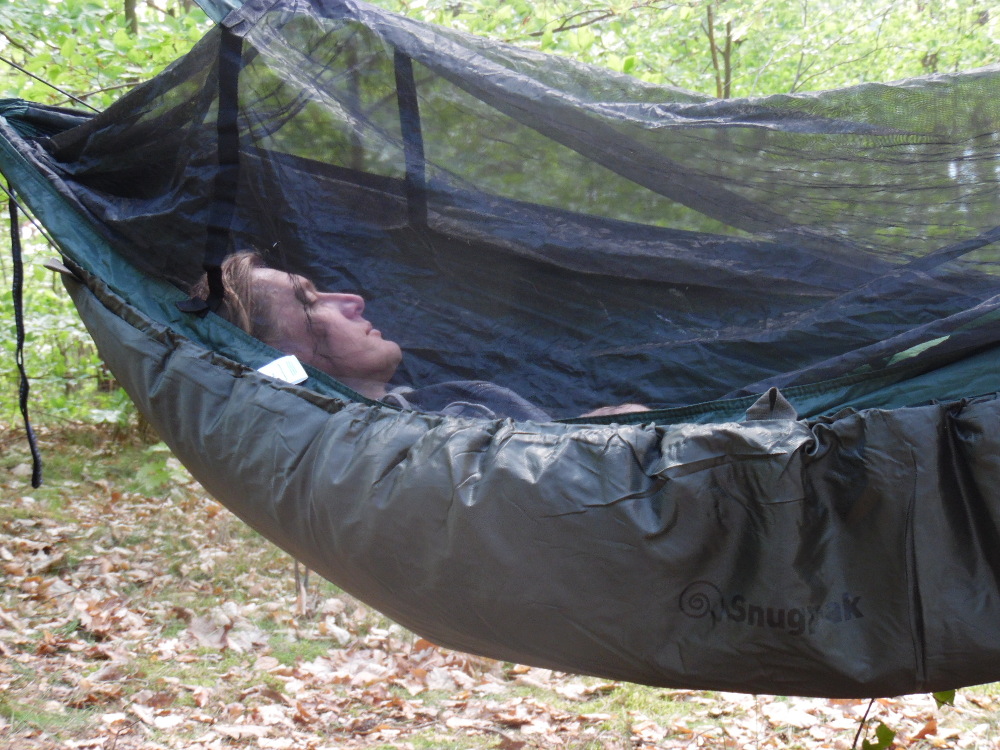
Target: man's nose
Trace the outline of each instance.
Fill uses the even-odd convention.
[[[361,316],[365,307],[364,299],[356,294],[335,293],[331,295],[345,317],[353,318]]]

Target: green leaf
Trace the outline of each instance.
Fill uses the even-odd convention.
[[[937,708],[940,708],[945,705],[954,706],[954,701],[956,696],[956,692],[953,688],[952,690],[936,692],[932,694],[936,702]]]
[[[60,47],[60,55],[65,58],[67,58],[74,54],[77,44],[77,39],[72,36],[68,36],[62,43]]]
[[[862,746],[862,750],[888,750],[892,745],[896,733],[880,722],[875,731],[876,737],[875,743],[864,739]]]
[[[119,28],[121,29],[116,30],[111,41],[120,48],[130,48],[133,44],[133,39],[125,29]]]

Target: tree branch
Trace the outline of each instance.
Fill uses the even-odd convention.
[[[32,54],[32,50],[27,46],[25,44],[14,38],[0,28],[0,35],[12,46],[29,56]]]
[[[800,49],[794,77],[790,88],[790,92],[794,92],[797,88],[802,75],[805,69],[805,51]],[[806,28],[808,21],[808,0],[802,0],[801,6],[802,10],[802,29]]]
[[[564,23],[551,31],[554,33],[561,32],[581,28],[595,24],[612,17],[616,15],[614,11],[606,11],[601,15],[589,20],[580,23],[568,25]]]
[[[714,18],[713,7],[710,2],[706,7],[707,11],[707,27],[706,31],[708,36],[716,85],[716,92],[717,98],[723,98],[723,90],[718,53],[718,49],[714,32]]]
[[[128,89],[139,85],[142,81],[133,81],[131,82],[123,83],[97,89],[81,94],[80,93],[79,99],[84,99],[104,93],[122,89]]]
[[[732,22],[727,20],[726,27],[726,40],[723,54],[724,68],[724,75],[723,98],[727,99],[731,97],[732,69]]]
[[[885,49],[880,44],[884,27],[890,10],[886,8],[880,11],[878,28],[876,33],[874,46],[865,52],[852,58],[831,64],[806,76],[800,75],[813,66],[807,64],[802,71],[798,72],[789,93],[795,93],[805,83],[839,67],[859,62]],[[868,23],[873,19],[867,18],[847,30],[844,34],[824,47],[824,52],[840,44],[846,39],[850,38],[857,27]]]
[[[168,17],[176,17],[176,11],[172,8],[161,8],[152,0],[146,0],[146,6]],[[186,13],[190,10],[188,7],[183,7]]]
[[[572,13],[560,19],[560,25],[552,29],[551,33],[558,33],[584,27],[598,23],[609,18],[614,17],[615,11],[608,9],[592,9]],[[599,15],[588,20],[573,24],[569,22],[583,16],[594,13],[598,13]],[[533,37],[543,37],[547,30],[540,30],[535,32],[531,32],[528,36]]]
[[[552,34],[589,26],[619,15],[612,7],[603,9],[588,9],[571,13],[559,19],[559,26],[550,30]],[[627,10],[631,12],[646,9],[666,10],[670,8],[677,7],[678,3],[672,2],[664,3],[660,0],[646,0],[634,4]],[[596,13],[596,17],[577,23],[569,23],[577,18]],[[545,36],[545,29],[528,33],[527,36],[535,38]]]

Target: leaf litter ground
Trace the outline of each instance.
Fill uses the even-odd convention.
[[[43,450],[49,463],[46,486],[31,491],[22,434],[14,429],[0,429],[0,570],[0,746],[15,749],[258,748],[319,750],[337,748],[580,748],[851,748],[869,701],[805,699],[646,688],[489,660],[442,649],[392,623],[324,581],[297,587],[292,560],[256,535],[205,494],[162,445],[149,445],[106,429],[72,426],[42,433]],[[993,748],[1000,739],[1000,692],[992,685],[960,691],[954,705],[937,709],[932,696],[920,695],[875,701],[863,734],[874,746],[879,723],[895,731],[895,748]]]

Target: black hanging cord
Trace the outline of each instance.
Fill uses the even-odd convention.
[[[5,57],[0,56],[0,61],[14,68],[24,74],[50,87],[70,99],[94,111],[99,113],[100,111],[82,99],[72,94],[29,71]]]
[[[405,176],[405,184],[409,223],[414,228],[427,227],[427,205],[426,166],[414,72],[411,58],[396,49],[394,56],[394,67],[401,131],[403,140],[406,171]]]
[[[14,310],[16,333],[16,362],[19,373],[19,404],[32,457],[32,487],[37,488],[42,484],[42,461],[36,438],[29,419],[28,402],[30,386],[24,365],[24,350],[25,336],[23,313],[23,262],[17,205],[12,195],[8,202],[10,221],[11,244],[13,267],[12,299]]]
[[[203,315],[218,308],[225,295],[221,266],[228,252],[236,208],[240,164],[239,157],[240,143],[238,121],[239,102],[238,95],[239,76],[242,65],[242,38],[226,27],[222,27],[219,50],[217,135],[218,139],[218,168],[214,188],[215,197],[207,227],[207,237],[203,265],[207,275],[208,295],[206,300],[193,298],[179,302],[177,306],[181,311]]]
[[[0,190],[7,196],[8,200],[14,203],[33,226],[52,248],[57,249],[58,246],[42,225],[34,218],[21,202],[19,202],[13,192],[0,181]]]

